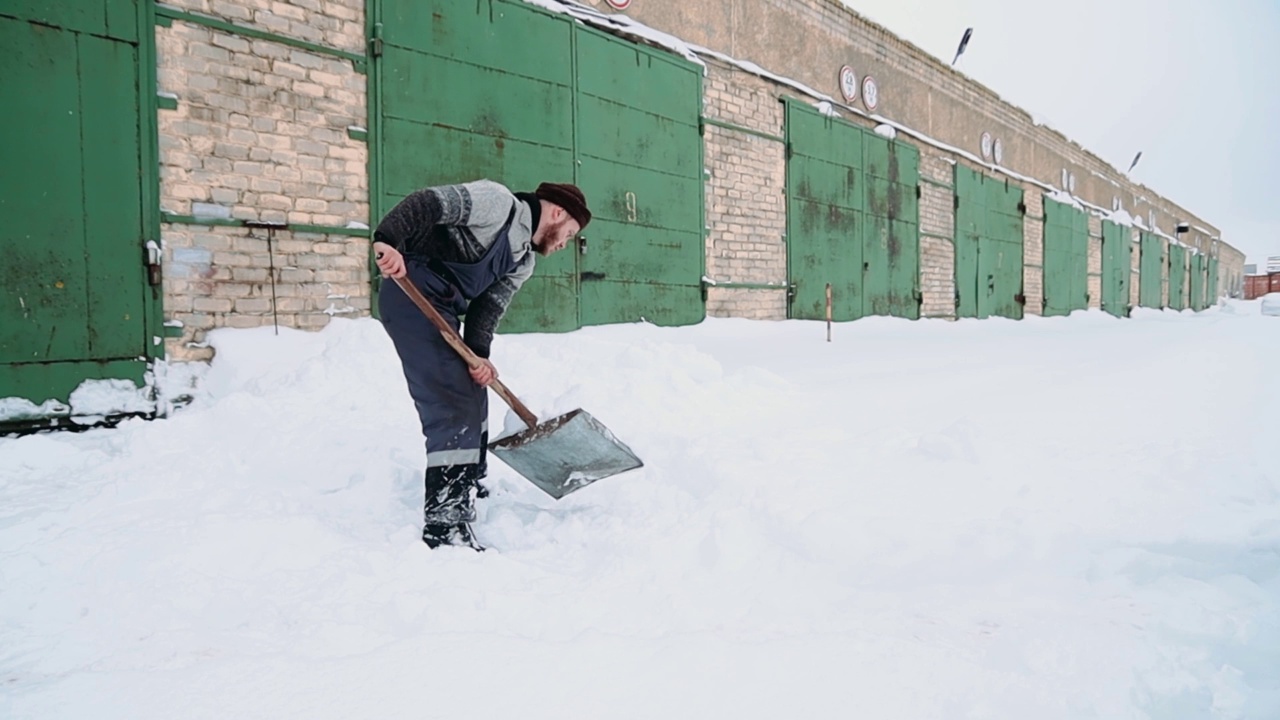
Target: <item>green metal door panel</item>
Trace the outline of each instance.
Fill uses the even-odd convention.
[[[105,0],[5,0],[0,6],[0,16],[7,16],[22,20],[30,20],[45,26],[78,32],[104,35],[108,33],[107,12],[107,4]]]
[[[534,276],[515,297],[501,328],[505,332],[567,330],[586,324],[647,318],[662,323],[702,318],[702,142],[699,132],[701,76],[693,64],[597,31],[522,2],[507,0],[461,3],[450,0],[385,0],[381,33],[387,47],[375,70],[381,86],[382,212],[408,193],[428,185],[488,177],[518,190],[531,190],[541,181],[577,182],[587,193],[595,219],[586,232],[585,255],[573,248],[539,260]],[[669,296],[687,297],[693,292],[695,307],[669,301]],[[578,301],[591,297],[589,310]]]
[[[682,177],[697,179],[701,166],[702,143],[695,123],[680,122],[607,100],[588,96],[580,98],[579,113],[578,147],[582,155],[605,159],[636,167],[666,172]]]
[[[465,131],[435,127],[396,119],[386,119],[382,127],[383,141],[389,147],[405,149],[396,156],[383,163],[384,208],[388,210],[410,193],[427,186],[454,183],[484,178],[497,180],[515,189],[532,189],[557,168],[570,169],[573,163],[571,150],[515,141],[495,142],[494,138]]]
[[[1147,232],[1142,232],[1140,236],[1140,256],[1139,289],[1140,305],[1147,308],[1160,309],[1163,305],[1163,272],[1165,260],[1163,245],[1159,237]]]
[[[604,278],[620,281],[701,286],[701,276],[698,271],[703,250],[701,236],[695,233],[647,227],[601,219],[594,219],[584,234],[586,251],[578,258],[584,277]],[[562,254],[571,252],[567,249]]]
[[[571,86],[532,80],[503,71],[439,58],[413,51],[394,50],[394,57],[385,70],[383,105],[385,117],[418,122],[442,130],[459,130],[490,137],[490,149],[499,154],[511,143],[528,143],[570,150],[573,146],[573,92]],[[567,54],[561,60],[566,66],[570,62]]]
[[[0,174],[0,205],[4,210],[0,236],[0,397],[21,397],[39,405],[50,399],[64,402],[87,379],[125,379],[141,386],[153,349],[147,330],[147,299],[152,296],[143,271],[144,250],[142,141],[138,88],[140,69],[137,41],[138,7],[132,0],[110,0],[106,2],[13,2],[0,9],[0,15],[22,16],[22,21],[0,17],[0,98],[23,98],[21,110],[0,114],[0,155],[10,172]]]
[[[895,220],[890,223],[889,253],[890,263],[890,274],[889,315],[917,320],[920,315],[920,253],[918,223]]]
[[[1168,306],[1175,310],[1181,310],[1186,308],[1185,278],[1186,274],[1185,251],[1181,246],[1170,244],[1169,249],[1169,256],[1168,279],[1169,284],[1168,301]]]
[[[825,285],[830,283],[832,287],[833,319],[839,321],[854,320],[863,316],[863,244],[861,240],[861,214],[827,204],[792,198],[789,205],[789,225],[788,262],[791,281],[795,287],[790,313],[792,318],[817,320],[825,318],[826,304]]]
[[[633,108],[643,108],[647,113],[678,122],[698,124],[698,105],[690,106],[689,98],[700,97],[699,69],[692,64],[638,45],[620,42],[614,37],[592,28],[581,28],[577,34],[578,90],[587,97],[617,102]]]
[[[1216,305],[1219,298],[1219,259],[1212,257],[1208,258],[1207,301],[1207,305]]]
[[[84,211],[87,227],[84,262],[86,266],[89,358],[101,359],[145,355],[144,297],[143,290],[147,283],[142,258],[141,180],[137,167],[141,155],[137,84],[134,75],[137,62],[136,49],[127,43],[80,35],[81,114],[94,120],[83,125]]]
[[[640,282],[598,281],[584,280],[581,284],[582,325],[592,325],[644,321],[663,326],[696,324],[705,318],[705,310],[701,286],[675,285],[658,285]]]
[[[0,73],[0,98],[25,98],[21,112],[0,112],[0,134],[7,171],[0,174],[0,205],[4,211],[0,291],[5,295],[0,317],[0,363],[72,361],[89,356],[87,309],[88,293],[85,258],[85,219],[83,209],[83,167],[76,34],[16,21],[0,19],[0,51],[5,71]]]
[[[503,332],[521,331],[564,332],[579,329],[577,282],[576,273],[566,273],[563,266],[564,260],[554,255],[549,257],[539,257],[534,276],[527,280],[514,297],[501,322],[499,330]],[[565,255],[572,252],[567,248],[556,255]],[[543,267],[554,262],[556,267]]]
[[[957,307],[957,317],[985,318],[994,315],[1021,319],[1022,265],[1023,251],[1021,201],[1021,189],[961,166],[955,167],[956,218],[955,230]]]
[[[586,251],[579,258],[582,324],[587,325],[634,321],[641,318],[663,325],[695,323],[704,317],[701,284],[703,261],[703,212],[702,141],[699,129],[701,77],[697,66],[667,57],[588,28],[579,28],[576,35],[576,65],[578,69],[577,136],[578,182],[590,191],[594,220],[585,233]]]
[[[1129,283],[1131,274],[1131,252],[1132,244],[1129,240],[1127,228],[1113,222],[1104,220],[1102,224],[1103,240],[1103,287],[1102,310],[1117,317],[1126,317],[1128,313],[1130,293]]]
[[[1022,189],[1005,183],[996,183],[1003,186],[1003,206],[999,212],[989,209],[989,223],[996,226],[996,236],[1002,240],[996,264],[997,276],[997,293],[992,306],[991,314],[1014,319],[1022,319],[1024,310],[1020,300],[1022,296],[1024,272],[1024,239],[1023,216],[1020,209],[1023,195]]]
[[[1195,254],[1190,257],[1189,290],[1189,305],[1192,310],[1198,312],[1204,309],[1204,268],[1201,254]]]
[[[786,105],[787,130],[790,152],[794,156],[804,156],[821,160],[838,166],[857,169],[860,173],[863,160],[863,139],[867,133],[859,132],[860,128],[840,119],[827,116],[806,105],[790,101]]]
[[[979,250],[986,221],[986,197],[982,183],[982,176],[969,168],[957,165],[954,169],[955,217],[955,277],[957,301],[957,318],[979,318]]]
[[[891,269],[890,248],[891,220],[869,214],[864,214],[862,241],[863,249],[863,290],[862,315],[889,315],[892,305],[890,297],[893,293],[893,275]],[[868,178],[868,187],[884,182]]]
[[[786,105],[789,154],[787,165],[788,225],[788,276],[794,291],[788,311],[791,318],[817,320],[826,318],[826,285],[832,286],[832,318],[838,321],[850,321],[864,316],[867,273],[866,243],[867,223],[863,211],[866,201],[862,171],[864,131],[848,123],[824,116],[808,106],[789,101]],[[886,272],[888,263],[880,262]]]
[[[1088,307],[1088,220],[1086,214],[1073,207],[1047,198],[1044,203],[1045,216],[1044,235],[1044,316],[1062,316]]]
[[[1044,202],[1043,303],[1043,315],[1048,316],[1058,316],[1070,314],[1071,306],[1069,300],[1070,273],[1071,269],[1070,234],[1070,225],[1064,225],[1064,220],[1068,220],[1065,205],[1046,198]]]
[[[796,199],[809,200],[858,212],[864,209],[866,198],[862,176],[857,165],[843,166],[820,159],[796,154],[788,164],[788,196]]]
[[[1081,210],[1073,209],[1073,236],[1077,239],[1074,245],[1073,278],[1076,284],[1073,291],[1073,297],[1078,299],[1079,304],[1078,309],[1087,309],[1091,300],[1089,290],[1089,257],[1090,241],[1088,216]]]
[[[86,380],[103,380],[118,379],[129,380],[139,387],[143,386],[148,367],[146,362],[136,359],[82,362],[31,363],[25,364],[0,365],[0,398],[18,397],[27,399],[38,406],[51,399],[66,403],[74,391]]]
[[[579,170],[579,181],[583,187],[589,188],[593,219],[585,234],[590,237],[593,233],[596,220],[609,220],[651,228],[661,228],[698,234],[701,220],[702,186],[694,177],[680,177],[583,156]],[[695,264],[689,271],[700,275],[700,264]],[[665,241],[657,240],[659,248],[666,247]]]
[[[569,86],[573,85],[573,69],[569,61],[573,27],[568,17],[550,15],[522,2],[506,0],[484,0],[480,2],[460,2],[456,0],[383,0],[382,36],[385,44],[395,48],[410,49],[484,68],[498,69],[513,75],[557,85]],[[477,95],[488,92],[484,85],[477,85],[469,91]],[[386,65],[395,65],[393,50],[388,47]],[[440,97],[434,99],[442,104],[454,98]],[[386,89],[393,89],[393,83],[383,82]]]

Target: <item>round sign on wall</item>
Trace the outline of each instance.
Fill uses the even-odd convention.
[[[870,74],[863,79],[862,86],[862,97],[864,104],[868,110],[874,111],[878,104],[878,87],[874,78]]]
[[[611,7],[618,10],[626,10],[630,5],[632,0],[606,0],[607,4]]]
[[[852,67],[845,65],[840,69],[839,78],[839,83],[841,92],[846,101],[851,103],[856,99],[858,87],[857,76]]]
[[[992,146],[993,138],[989,132],[983,132],[980,141],[980,146],[982,157],[987,160],[991,159],[992,151]]]
[[[1003,158],[1003,145],[1001,140],[998,138],[994,140],[994,145],[993,149],[994,159],[996,164],[1002,164]]]

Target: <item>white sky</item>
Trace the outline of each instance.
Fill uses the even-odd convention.
[[[1264,262],[1266,255],[1280,255],[1280,54],[1280,0],[1073,0],[1071,5],[1023,0],[843,0],[847,5],[950,64],[965,27],[974,27],[973,36],[957,68],[1032,113],[1123,171],[1139,150],[1144,155],[1130,176],[1221,228],[1224,240],[1245,252],[1248,262]]]

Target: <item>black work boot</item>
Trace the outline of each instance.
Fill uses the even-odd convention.
[[[467,547],[480,553],[486,549],[476,540],[469,524],[464,522],[453,525],[442,525],[424,524],[423,540],[432,550],[444,545]]]
[[[428,467],[425,478],[424,528],[423,540],[432,549],[444,544],[470,547],[478,551],[484,549],[476,541],[469,525],[475,518],[474,502],[478,489],[478,483],[481,467],[476,464]]]

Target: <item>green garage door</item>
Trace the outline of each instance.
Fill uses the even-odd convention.
[[[541,181],[578,182],[587,195],[595,217],[580,245],[539,260],[535,274],[516,297],[502,325],[502,331],[564,331],[590,324],[646,319],[661,324],[697,323],[705,315],[700,289],[702,270],[702,148],[698,125],[702,78],[694,65],[664,53],[631,44],[519,1],[461,3],[450,0],[383,0],[376,9],[384,45],[374,71],[380,113],[376,185],[381,188],[374,215],[379,218],[406,194],[428,185],[487,178],[530,192]]]
[[[1205,256],[1199,252],[1191,256],[1190,269],[1190,298],[1191,308],[1198,312],[1204,310],[1206,306],[1205,295],[1205,281],[1206,269]]]
[[[1104,311],[1117,317],[1125,317],[1129,314],[1130,294],[1130,283],[1132,267],[1132,245],[1127,227],[1105,220],[1102,222],[1103,234],[1103,252],[1102,307]]]
[[[1024,209],[1022,189],[957,164],[955,168],[955,271],[958,317],[982,318],[997,316],[1019,319],[1023,316],[1023,213]]]
[[[1140,236],[1140,262],[1139,281],[1140,307],[1159,309],[1163,307],[1163,276],[1165,259],[1163,243],[1159,237],[1149,232],[1142,232]]]
[[[140,53],[151,54],[139,45],[140,8],[134,0],[81,0],[58,2],[11,0],[0,5],[0,94],[7,110],[0,114],[0,153],[5,169],[0,175],[0,259],[0,398],[19,397],[39,405],[51,399],[66,403],[72,391],[86,379],[126,379],[142,386],[149,358],[164,351],[152,341],[147,318],[157,299],[146,277],[144,244],[144,193],[142,163],[144,148],[139,100]]]
[[[692,324],[704,318],[701,283],[704,258],[703,221],[702,139],[699,130],[700,73],[688,63],[667,54],[623,42],[588,27],[576,32],[579,181],[591,194],[594,217],[585,234],[587,251],[581,255],[581,316],[583,325],[636,321],[643,318],[658,324]]]
[[[918,150],[906,143],[890,140],[850,123],[823,115],[807,105],[789,101],[786,107],[788,152],[787,175],[788,211],[788,273],[794,292],[789,312],[794,319],[825,319],[825,287],[832,284],[833,319],[845,321],[871,315],[888,315],[915,319],[919,317]]]
[[[1219,280],[1218,276],[1219,268],[1218,266],[1219,262],[1216,257],[1209,257],[1207,260],[1207,306],[1217,305],[1219,297]]]
[[[1072,311],[1087,309],[1089,300],[1088,293],[1088,218],[1084,212],[1068,205],[1045,198],[1044,204],[1045,217],[1044,234],[1044,299],[1043,311],[1046,316],[1069,315]]]
[[[1168,306],[1175,310],[1182,310],[1187,308],[1187,301],[1188,297],[1186,283],[1187,268],[1186,263],[1186,251],[1184,247],[1170,243],[1168,252],[1169,256],[1168,279],[1169,284],[1168,297]]]

